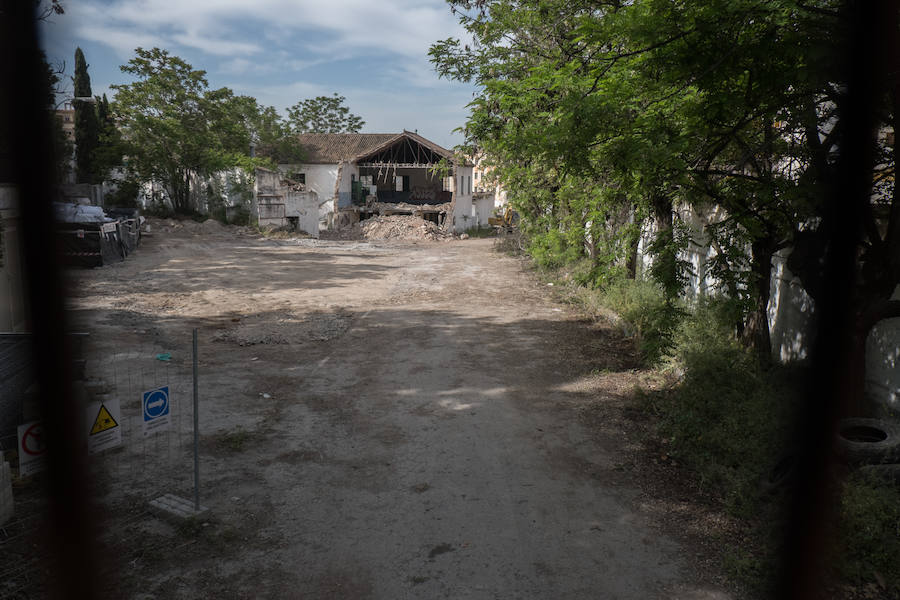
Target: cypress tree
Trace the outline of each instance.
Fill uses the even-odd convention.
[[[97,183],[100,175],[94,165],[94,156],[98,145],[99,135],[99,125],[95,108],[91,102],[80,100],[74,100],[75,120],[75,154],[76,182]],[[87,64],[80,46],[75,53],[74,97],[79,98],[88,98],[92,96],[90,78]]]
[[[93,155],[93,162],[95,181],[100,182],[107,180],[111,170],[122,164],[121,139],[106,94],[101,97],[96,97],[96,110],[99,134],[98,145]]]

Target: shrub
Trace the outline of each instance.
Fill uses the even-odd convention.
[[[858,584],[869,583],[881,579],[887,589],[896,595],[900,595],[900,518],[900,489],[869,478],[857,471],[844,481],[841,493],[836,564],[840,574],[848,580]]]
[[[617,278],[599,290],[599,302],[613,310],[632,327],[645,360],[650,363],[655,363],[670,350],[672,333],[683,313],[680,308],[667,304],[659,284],[646,280]]]
[[[250,210],[244,206],[239,206],[241,207],[236,207],[231,217],[230,222],[231,224],[241,226],[246,226],[250,224]]]
[[[669,437],[676,456],[697,473],[702,484],[710,491],[720,495],[730,512],[746,518],[756,511],[760,497],[760,482],[787,449],[789,428],[797,405],[799,377],[795,369],[780,366],[764,367],[758,364],[755,355],[736,340],[729,321],[727,308],[718,303],[704,303],[682,321],[673,334],[668,363],[684,373],[680,384],[671,392],[655,397],[656,408],[660,415],[662,435]]]

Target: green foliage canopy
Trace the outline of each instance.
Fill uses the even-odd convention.
[[[288,109],[289,125],[294,133],[343,133],[347,132],[357,133],[366,123],[358,116],[349,112],[349,108],[344,105],[346,98],[334,92],[333,96],[319,96],[315,98],[303,100]]]
[[[129,176],[138,181],[159,181],[164,183],[175,211],[190,212],[190,180],[193,175],[201,176],[236,167],[252,168],[255,164],[272,164],[268,161],[249,158],[250,146],[257,132],[251,128],[257,116],[255,100],[237,96],[228,88],[209,90],[204,71],[195,69],[185,61],[158,48],[148,50],[137,48],[135,55],[121,70],[136,77],[134,83],[112,86],[116,91],[112,109],[121,131],[123,152]]]
[[[451,38],[433,44],[430,55],[439,75],[475,83],[480,87],[464,131],[470,152],[483,152],[523,217],[535,251],[548,260],[568,260],[588,254],[595,264],[595,280],[601,284],[634,255],[639,231],[652,221],[657,238],[650,248],[656,259],[652,273],[672,300],[682,293],[692,271],[678,255],[693,242],[713,245],[718,251],[710,269],[728,293],[744,304],[742,323],[757,336],[768,299],[768,276],[774,252],[790,243],[797,230],[815,214],[824,181],[832,168],[836,137],[831,127],[838,90],[832,47],[837,28],[836,1],[718,0],[702,3],[676,3],[660,0],[621,3],[551,0],[453,0],[449,3],[472,38],[470,45]],[[720,210],[705,230],[706,240],[691,240],[680,220],[686,206],[700,213]],[[751,341],[768,353],[768,330]]]

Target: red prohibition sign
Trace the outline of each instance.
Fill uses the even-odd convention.
[[[24,452],[32,456],[36,456],[44,453],[46,448],[43,442],[43,435],[41,423],[35,423],[24,432],[21,444]]]

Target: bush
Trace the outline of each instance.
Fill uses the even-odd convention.
[[[497,231],[493,227],[489,226],[482,226],[480,227],[473,227],[466,230],[465,233],[471,238],[482,238],[493,237],[497,235]]]
[[[683,373],[680,385],[668,394],[656,398],[656,408],[661,417],[661,433],[669,438],[676,456],[697,473],[704,487],[722,497],[729,512],[744,517],[752,515],[758,507],[761,481],[788,446],[788,433],[797,405],[799,376],[795,370],[781,366],[763,367],[757,361],[755,355],[736,340],[728,318],[728,308],[718,303],[704,303],[684,319],[674,332],[668,363]]]
[[[570,237],[558,229],[551,229],[550,231],[539,233],[535,231],[527,231],[528,252],[539,267],[544,268],[558,268],[575,261],[581,256],[582,247],[571,243]]]
[[[227,224],[228,223],[226,215],[226,211],[225,207],[220,205],[215,207],[211,209],[209,213],[209,217],[223,224]]]
[[[667,304],[660,286],[652,281],[618,278],[599,290],[599,300],[601,304],[613,310],[632,327],[644,359],[649,363],[657,363],[671,348],[672,332],[683,315],[682,309]]]
[[[235,208],[230,220],[230,224],[241,226],[246,226],[250,224],[250,211],[246,206],[241,206]]]
[[[858,584],[869,583],[881,579],[887,589],[895,595],[900,595],[900,489],[868,478],[857,471],[844,481],[841,493],[836,564],[840,574],[848,580]]]

